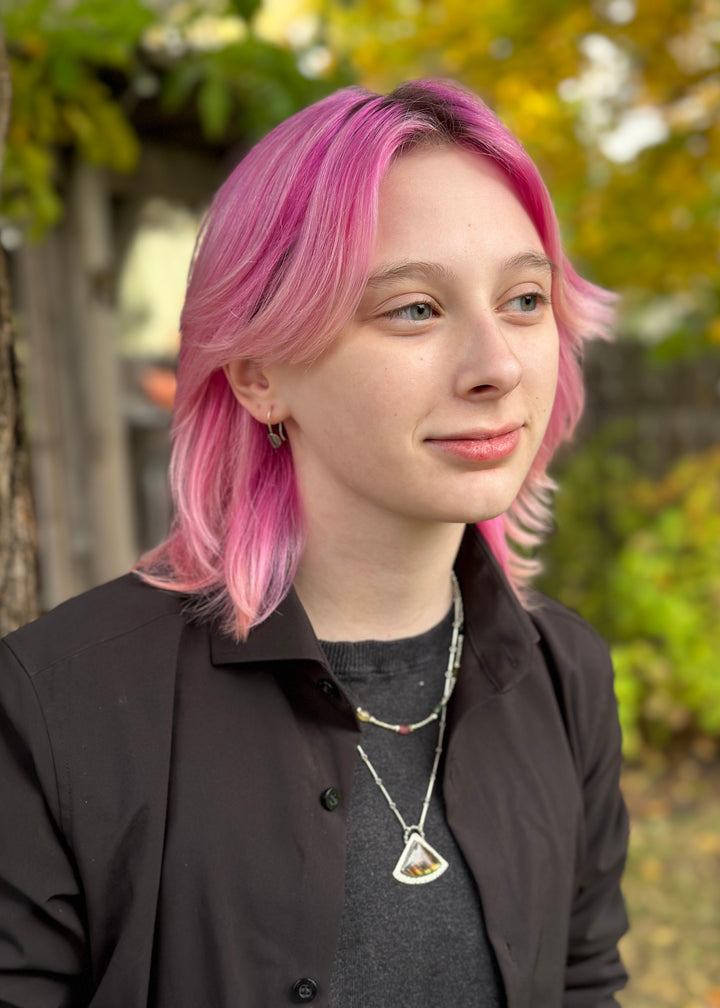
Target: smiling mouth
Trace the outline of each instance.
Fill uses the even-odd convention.
[[[456,436],[446,438],[428,439],[428,443],[442,452],[470,462],[491,462],[500,461],[510,456],[516,449],[520,440],[521,426],[494,432],[463,433]]]

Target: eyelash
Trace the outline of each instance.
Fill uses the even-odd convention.
[[[415,301],[384,313],[386,318],[395,319],[406,319],[410,321],[420,322],[427,321],[432,317],[438,313],[431,303],[427,301]],[[408,318],[407,314],[411,309],[420,307],[429,309],[432,315],[421,319],[412,319]]]

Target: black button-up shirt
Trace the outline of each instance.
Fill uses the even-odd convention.
[[[146,586],[133,574],[73,600],[6,639],[0,657],[0,1001],[19,1008],[268,1008],[305,1001],[324,1006],[342,917],[347,801],[328,814],[328,790],[351,795],[359,729],[353,710],[327,665],[304,612],[294,593],[241,644],[185,617],[180,597]],[[447,817],[481,893],[488,931],[503,978],[509,1008],[609,1005],[626,978],[615,947],[627,924],[618,885],[627,843],[626,815],[618,789],[620,746],[608,651],[587,624],[556,603],[539,598],[531,618],[519,605],[479,535],[470,530],[455,565],[464,597],[466,624],[463,665],[449,714],[443,788]]]

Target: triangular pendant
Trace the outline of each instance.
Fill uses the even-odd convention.
[[[393,872],[393,877],[399,882],[412,885],[428,883],[440,877],[448,867],[448,862],[422,838],[418,832],[412,832],[409,837]]]

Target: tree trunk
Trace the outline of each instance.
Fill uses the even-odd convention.
[[[38,593],[36,529],[30,484],[28,458],[21,413],[21,401],[7,265],[4,253],[0,247],[0,635],[33,618],[38,613]],[[2,177],[2,163],[4,144],[10,113],[11,82],[3,38],[0,33],[0,182]]]

